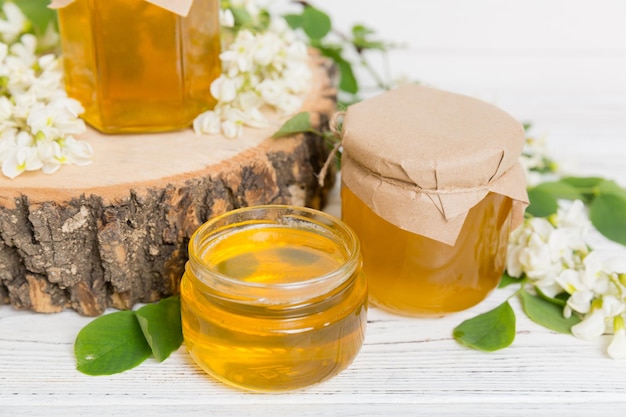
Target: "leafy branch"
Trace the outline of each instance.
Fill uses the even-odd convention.
[[[389,78],[388,51],[396,47],[396,45],[376,38],[376,31],[362,24],[354,24],[348,34],[342,32],[334,28],[330,16],[307,1],[295,0],[292,2],[302,6],[302,12],[289,14],[284,16],[291,28],[295,30],[301,29],[308,38],[310,46],[320,51],[320,53],[334,61],[338,68],[340,74],[339,89],[348,95],[347,100],[341,102],[339,106],[344,106],[360,100],[359,93],[363,89],[355,73],[355,69],[358,64],[366,70],[369,75],[374,81],[376,89],[387,90],[393,86]],[[369,59],[369,52],[377,52],[382,55],[385,75],[381,75],[379,71],[372,65]],[[357,56],[356,63],[350,56]]]
[[[539,286],[533,284],[527,277],[517,278],[511,277],[505,272],[499,288],[520,285],[518,289],[502,304],[490,311],[465,321],[454,329],[453,336],[460,343],[472,348],[484,351],[492,351],[506,348],[513,342],[515,335],[515,315],[509,304],[509,298],[519,297],[524,313],[535,323],[559,333],[571,334],[573,326],[581,322],[584,315],[573,312],[568,317],[563,313],[571,294],[563,292],[552,297],[545,294]],[[626,246],[626,191],[613,181],[598,177],[565,177],[555,181],[545,182],[530,188],[528,192],[531,203],[527,210],[527,216],[550,218],[556,214],[558,207],[558,200],[581,200],[587,205],[592,225],[607,238]]]

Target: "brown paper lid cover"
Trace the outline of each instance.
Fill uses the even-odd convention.
[[[527,201],[525,178],[518,160],[524,144],[524,131],[522,125],[508,114],[494,106],[470,97],[413,84],[409,84],[349,107],[343,121],[343,141],[342,178],[345,184],[379,216],[405,230],[453,245],[468,211],[491,191],[510,197],[514,204],[514,227],[521,222]]]

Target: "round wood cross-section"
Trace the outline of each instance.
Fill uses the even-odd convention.
[[[270,127],[260,129],[245,129],[242,138],[228,139],[218,136],[198,136],[191,130],[157,134],[108,136],[89,129],[84,138],[90,142],[95,152],[95,161],[87,167],[65,166],[51,176],[39,172],[25,173],[13,180],[0,176],[0,303],[41,312],[56,312],[70,307],[85,315],[99,315],[108,307],[127,309],[139,302],[150,302],[175,293],[186,262],[188,240],[194,230],[209,218],[238,207],[263,204],[290,204],[321,208],[334,178],[332,174],[324,187],[319,187],[317,176],[329,152],[322,139],[314,135],[300,135],[279,139],[270,138],[286,119],[272,115]],[[311,113],[313,124],[320,129],[326,124],[335,108],[335,91],[330,80],[332,69],[328,62],[318,57],[312,57],[313,76],[311,88],[302,107]]]

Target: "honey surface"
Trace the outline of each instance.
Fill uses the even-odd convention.
[[[345,185],[342,189],[342,218],[355,231],[361,242],[364,265],[363,269],[368,281],[370,299],[374,304],[399,314],[421,316],[437,316],[466,309],[481,301],[498,285],[505,266],[510,223],[511,200],[498,194],[490,193],[476,206],[471,209],[455,245],[451,246],[401,229],[378,216],[350,190]]]
[[[59,10],[59,17],[68,95],[80,101],[85,108],[84,118],[93,126],[105,132],[123,132],[171,130],[188,126],[196,115],[215,104],[210,92],[210,84],[220,73],[216,0],[195,0],[188,17],[184,18],[142,0],[78,0]]]
[[[185,274],[181,286],[183,329],[187,349],[195,360],[209,373],[228,384],[257,391],[271,391],[290,390],[317,383],[334,375],[349,365],[361,347],[364,335],[367,301],[365,280],[358,270],[355,279],[326,294],[311,294],[309,299],[298,303],[296,307],[261,302],[257,305],[243,306],[216,296],[196,279]],[[331,240],[311,232],[281,227],[266,227],[237,232],[225,237],[205,251],[201,256],[209,269],[247,283],[284,284],[307,281],[336,270],[345,262],[345,256]]]

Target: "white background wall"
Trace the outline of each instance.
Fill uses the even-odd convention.
[[[346,30],[354,23],[360,22],[376,29],[384,38],[406,46],[391,53],[391,66],[394,76],[404,75],[428,85],[474,96],[496,104],[521,120],[532,121],[538,134],[546,134],[551,151],[567,164],[577,164],[587,172],[614,176],[623,164],[614,158],[608,163],[604,155],[611,153],[617,141],[626,142],[626,0],[312,0],[313,4],[331,14],[335,27]]]

